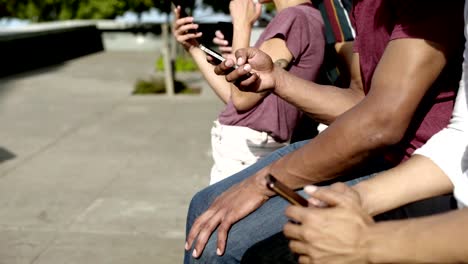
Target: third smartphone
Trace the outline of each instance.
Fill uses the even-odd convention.
[[[271,190],[272,190],[283,198],[285,199],[292,204],[301,206],[306,207],[308,206],[308,201],[304,198],[285,185],[281,182],[276,179],[273,175],[269,174],[266,178],[267,182],[267,187]]]

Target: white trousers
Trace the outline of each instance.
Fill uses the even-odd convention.
[[[277,149],[289,144],[287,143],[277,143],[267,132],[260,132],[246,127],[238,126],[229,126],[220,124],[217,120],[215,120],[211,132],[212,153],[214,164],[211,171],[210,184],[213,184],[230,176],[253,164],[258,160],[264,157]]]

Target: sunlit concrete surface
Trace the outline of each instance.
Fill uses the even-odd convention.
[[[178,77],[204,87],[201,95],[153,96],[131,96],[135,80],[153,74],[156,54],[148,52],[104,52],[73,60],[63,64],[6,78],[0,80],[0,264],[7,264],[89,264],[182,263],[186,211],[191,197],[198,190],[207,185],[211,165],[210,146],[210,127],[222,105],[198,74],[182,75]]]

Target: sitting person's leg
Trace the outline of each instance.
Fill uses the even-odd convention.
[[[286,264],[294,264],[298,263],[298,258],[289,248],[289,241],[282,232],[280,232],[264,240],[257,243],[246,251],[243,257],[242,256],[241,264],[273,264],[277,263]]]
[[[282,148],[276,151],[249,167],[234,175],[204,189],[195,195],[192,199],[189,209],[186,228],[187,235],[197,217],[201,215],[211,204],[215,199],[218,196],[232,186],[238,183],[285,155],[293,151],[307,143],[309,141],[300,141]],[[233,252],[234,247],[241,246],[236,240],[237,225],[234,225],[230,232],[227,247],[230,250],[222,257],[216,256],[216,233],[212,234],[208,243],[201,257],[198,261],[202,263],[216,263],[217,260],[221,261],[229,257],[229,253]],[[247,222],[250,220],[255,222],[257,217],[264,218],[261,212],[266,210],[258,210],[254,214],[250,215],[242,220]],[[191,255],[191,250],[185,252],[185,258],[184,263],[192,263],[197,261]],[[266,234],[263,239],[279,231],[286,220],[285,217],[283,222],[277,224],[277,227],[273,228],[274,232]],[[249,233],[241,233],[246,231],[239,231],[239,240],[248,240],[244,234]],[[241,248],[242,253],[239,258],[239,261],[245,250],[257,241],[250,244],[248,242],[245,248]],[[283,204],[279,207],[285,208],[286,204],[280,199],[270,199]],[[279,206],[273,201],[268,201],[271,206]],[[283,214],[276,212],[270,212],[274,215],[279,216]],[[255,231],[256,226],[253,225]],[[250,223],[245,225],[250,226]]]
[[[224,256],[217,256],[217,232],[214,232],[210,237],[200,258],[196,259],[191,256],[192,251],[186,251],[185,256],[185,263],[239,263],[246,250],[256,243],[269,237],[281,231],[287,219],[284,215],[284,211],[288,204],[284,199],[276,196],[271,198],[258,209],[232,226],[228,234],[226,249]],[[282,156],[305,144],[305,142],[299,142],[281,149],[250,167],[214,185],[207,187],[196,195],[192,200],[187,221],[187,232],[190,230],[196,218],[204,212],[209,207],[216,197],[233,185],[243,180]],[[388,168],[388,164],[376,161],[377,162],[370,163],[366,170],[362,172],[364,176],[357,178],[351,181],[355,183],[360,179],[364,179],[368,178],[370,174],[384,170]],[[298,192],[303,195],[303,191]]]

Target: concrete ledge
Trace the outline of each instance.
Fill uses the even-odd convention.
[[[85,22],[71,23],[49,23],[33,25],[11,29],[4,29],[0,31],[0,57],[2,58],[0,62],[0,76],[5,76],[56,64],[75,58],[104,50],[100,32],[94,24]]]

